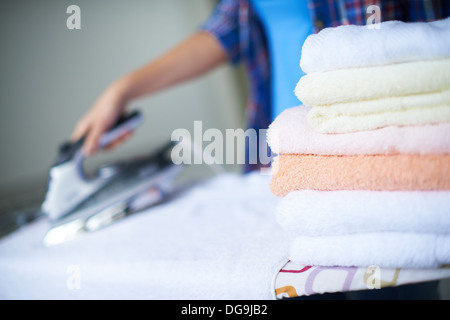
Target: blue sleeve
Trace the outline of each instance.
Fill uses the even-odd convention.
[[[241,58],[239,38],[239,0],[222,0],[217,5],[209,18],[201,25],[201,30],[208,32],[214,36],[215,36],[229,56],[230,60],[233,64],[237,64]]]

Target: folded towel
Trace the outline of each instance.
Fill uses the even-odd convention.
[[[412,127],[406,126],[402,127],[394,126],[385,127],[377,130],[363,131],[336,135],[319,133],[311,127],[307,121],[307,115],[311,108],[302,106],[286,109],[276,118],[269,127],[267,134],[267,140],[272,152],[279,154],[283,153],[300,154],[335,155],[389,154],[450,154],[450,123]]]
[[[393,232],[409,232],[443,234],[450,234],[450,191],[365,191],[361,190],[349,191],[326,191],[302,190],[292,192],[283,197],[276,208],[276,218],[281,227],[294,235],[311,236],[331,236],[351,234],[388,231]]]
[[[320,72],[338,69],[354,68],[367,66],[382,65],[412,61],[438,59],[450,56],[450,47],[445,39],[450,39],[450,18],[431,22],[421,22],[407,23],[399,21],[386,21],[378,25],[379,29],[370,29],[365,26],[347,25],[324,29],[318,33],[309,36],[303,44],[300,65],[305,73]]]
[[[354,116],[371,115],[386,112],[396,112],[414,110],[422,110],[426,108],[440,106],[446,106],[450,108],[450,90],[441,90],[443,91],[401,96],[394,96],[377,99],[356,101],[344,103],[338,103],[320,106],[314,106],[313,110],[318,115],[325,117],[335,117],[343,115],[348,116]]]
[[[312,108],[308,115],[308,123],[317,131],[323,133],[347,133],[351,132],[372,130],[389,126],[416,126],[441,123],[450,122],[450,91],[418,95],[401,96],[355,102],[336,104],[325,106],[317,106]]]
[[[330,266],[344,266],[367,267],[372,265],[384,268],[436,268],[450,263],[450,236],[444,235],[409,233],[378,232],[380,233],[365,233],[348,235],[315,237],[299,236],[295,238],[291,245],[289,255],[291,261],[305,265]]]
[[[380,156],[374,155],[352,156],[328,156],[284,154],[275,157],[272,167],[272,176],[270,184],[271,190],[276,196],[284,196],[291,191],[307,189],[318,190],[368,190],[391,191],[396,190],[401,191],[424,190],[450,190],[450,155],[398,155]]]
[[[411,62],[391,65],[346,69],[317,73],[308,74],[302,77],[297,84],[295,89],[295,93],[302,103],[311,107],[322,105],[383,98],[385,97],[400,96],[423,93],[440,92],[450,88],[450,59],[443,59],[441,60],[434,60]]]

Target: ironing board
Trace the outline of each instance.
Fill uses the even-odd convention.
[[[302,44],[309,35],[313,33],[313,25],[308,6],[307,0],[251,0],[251,3],[256,11],[265,29],[268,42],[272,69],[272,119],[274,120],[283,110],[300,104],[293,91],[297,82],[304,74],[299,65],[300,61]]]

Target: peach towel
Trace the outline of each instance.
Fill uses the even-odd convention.
[[[373,155],[351,156],[325,156],[294,154],[283,154],[275,157],[272,167],[272,178],[270,184],[271,192],[277,196],[284,196],[294,190],[322,190],[326,191],[337,190],[404,190],[450,190],[450,155]]]

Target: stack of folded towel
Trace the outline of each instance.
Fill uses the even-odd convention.
[[[372,29],[362,26],[343,26],[325,29],[307,38],[302,51],[301,66],[306,75],[300,79],[294,92],[304,105],[284,110],[269,127],[268,142],[273,152],[277,154],[272,167],[271,189],[274,194],[283,197],[277,209],[277,218],[282,227],[296,235],[290,250],[290,261],[305,265],[367,267],[373,265],[386,268],[438,268],[450,263],[450,40],[450,19],[426,23],[382,22],[379,29]]]

